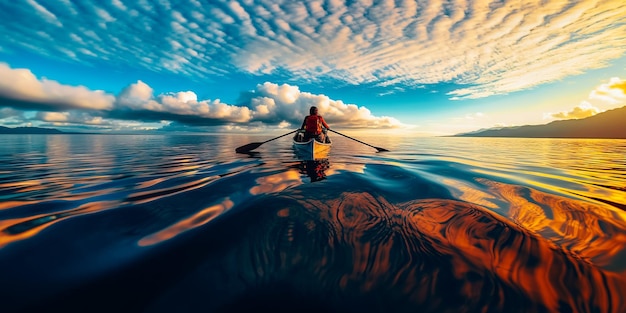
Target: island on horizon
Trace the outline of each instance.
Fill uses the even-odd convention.
[[[32,127],[18,127],[12,128],[8,127],[0,126],[0,134],[95,134],[92,132],[89,133],[85,132],[67,132],[52,128]]]
[[[487,129],[453,135],[447,137],[506,137],[529,138],[575,138],[618,139],[626,139],[626,106],[619,108],[606,111],[587,118],[555,121],[547,124],[537,125],[530,125]]]

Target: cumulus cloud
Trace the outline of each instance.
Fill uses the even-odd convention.
[[[111,112],[111,115],[117,118],[128,119],[149,120],[153,121],[164,120],[173,120],[188,124],[207,125],[220,125],[230,123],[244,123],[250,121],[252,113],[249,108],[222,103],[220,100],[206,100],[198,101],[197,96],[194,92],[189,91],[156,95],[158,96],[153,95],[153,89],[142,81],[138,81],[124,89],[117,97],[115,110]]]
[[[397,128],[403,126],[400,121],[392,117],[384,116],[380,117],[373,115],[371,111],[365,107],[352,104],[347,104],[340,100],[334,100],[323,94],[314,94],[300,91],[298,87],[285,84],[280,85],[268,82],[258,85],[255,90],[249,93],[242,100],[253,109],[253,116],[252,121],[257,121],[269,123],[288,123],[300,126],[304,118],[308,113],[311,106],[317,106],[320,113],[329,124],[337,124],[343,127],[368,128]]]
[[[613,104],[623,103],[626,98],[626,80],[623,80],[618,77],[612,77],[608,83],[602,84],[592,91],[589,97],[591,99],[596,99],[607,102]]]
[[[592,106],[589,102],[583,102],[578,106],[569,111],[565,112],[551,113],[544,115],[544,118],[557,119],[561,120],[566,119],[579,119],[589,117],[601,112],[601,110],[597,108]]]
[[[0,113],[0,118],[14,116],[25,110],[38,110],[33,120],[51,123],[92,125],[99,126],[115,124],[111,120],[122,120],[156,122],[169,121],[184,125],[201,126],[230,125],[246,126],[273,125],[280,128],[298,127],[311,106],[317,106],[328,122],[339,126],[361,128],[395,128],[403,125],[397,120],[391,117],[382,117],[374,116],[369,109],[352,104],[346,104],[339,100],[334,100],[324,95],[318,95],[300,91],[299,87],[286,84],[280,85],[268,82],[258,85],[244,96],[240,104],[234,105],[224,103],[219,100],[199,100],[197,95],[191,91],[182,91],[155,95],[152,87],[142,81],[138,81],[126,87],[117,96],[98,91],[91,91],[84,87],[76,87],[66,86],[53,81],[37,79],[29,70],[4,68],[0,63],[0,74],[4,74],[0,80],[0,94],[5,100],[0,105],[5,106]]]
[[[572,110],[555,113],[544,113],[544,119],[576,119],[588,117],[604,111],[604,110],[611,109],[624,105],[626,101],[626,81],[618,77],[611,77],[608,82],[600,85],[591,91],[587,99],[582,101],[579,105],[573,108]]]
[[[285,84],[280,85],[268,82],[259,85],[253,90],[243,96],[239,105],[232,105],[223,103],[219,100],[199,100],[194,92],[189,91],[165,94],[154,96],[152,88],[143,82],[139,81],[124,89],[118,96],[115,109],[111,114],[117,118],[131,118],[149,120],[172,120],[191,125],[213,125],[259,123],[267,125],[276,125],[282,128],[292,125],[299,127],[303,119],[308,113],[310,106],[317,106],[327,121],[344,127],[365,128],[396,128],[402,126],[401,122],[394,118],[385,116],[381,117],[374,116],[369,109],[352,104],[346,104],[339,100],[333,100],[324,95],[318,95],[300,91],[298,87]]]
[[[102,91],[94,91],[82,86],[70,86],[64,85],[52,80],[43,79],[39,80],[29,69],[13,69],[4,63],[0,63],[0,103],[11,103],[14,108],[19,109],[68,110],[72,109],[93,110],[107,110],[112,108],[115,97]]]
[[[586,70],[604,67],[626,53],[626,6],[618,1],[592,0],[572,1],[552,0],[500,1],[482,0],[361,1],[328,1],[318,0],[278,3],[273,0],[235,0],[224,3],[212,1],[198,5],[195,0],[183,1],[93,2],[86,6],[82,1],[68,0],[61,6],[33,0],[18,6],[2,1],[0,9],[6,22],[0,24],[4,50],[23,50],[55,58],[88,63],[99,57],[114,65],[140,67],[158,72],[167,71],[184,75],[207,78],[232,72],[259,74],[282,72],[309,81],[332,79],[350,84],[369,83],[403,88],[443,82],[467,85],[449,93],[452,99],[478,98],[513,92],[581,73]]]
[[[617,96],[621,98],[625,98],[626,96],[626,80],[623,80],[617,77],[615,77],[611,79],[609,86],[612,90],[617,90]]]
[[[50,123],[57,124],[76,124],[80,125],[101,126],[105,126],[114,125],[111,121],[106,120],[100,116],[93,116],[85,112],[72,111],[68,112],[37,112],[33,120],[37,120]]]
[[[606,110],[616,108],[624,105],[626,101],[626,81],[618,77],[611,77],[608,82],[600,85],[591,91],[587,99],[582,101],[579,105],[568,111],[564,111],[555,113],[551,112],[543,114],[544,119],[577,119],[589,117]]]

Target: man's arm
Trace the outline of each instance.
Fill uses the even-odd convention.
[[[330,128],[326,122],[325,122],[324,118],[320,116],[321,121],[323,126],[327,129],[331,129]]]

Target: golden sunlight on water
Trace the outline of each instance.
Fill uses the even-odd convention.
[[[389,292],[402,301],[408,301],[409,306],[430,312],[448,311],[453,302],[460,301],[465,306],[456,308],[456,312],[505,311],[594,312],[623,312],[626,307],[622,292],[626,287],[624,257],[616,254],[624,247],[623,227],[620,233],[611,231],[612,225],[624,227],[622,220],[610,221],[612,215],[603,208],[569,199],[551,196],[534,191],[529,194],[512,186],[496,184],[493,191],[505,194],[511,205],[511,219],[494,213],[489,209],[462,201],[439,199],[417,200],[394,205],[373,194],[344,192],[337,198],[314,200],[297,193],[276,202],[275,215],[283,222],[266,224],[259,220],[248,238],[255,238],[251,244],[265,249],[248,251],[251,263],[265,266],[249,272],[243,279],[249,283],[262,281],[268,275],[280,276],[294,268],[314,274],[312,284],[337,290],[333,297],[344,297],[355,292],[376,297]],[[276,250],[276,259],[255,252]],[[551,219],[541,212],[547,205],[552,208]],[[340,271],[332,268],[338,263],[350,266]],[[324,246],[313,243],[326,237]],[[560,246],[566,241],[574,237],[579,240]],[[587,213],[583,214],[573,213],[580,208]]]
[[[481,178],[475,181],[482,186],[475,186],[449,179],[443,181],[456,191],[455,197],[487,208],[503,216],[537,236],[552,242],[557,246],[588,262],[607,268],[618,269],[626,274],[626,256],[622,255],[626,246],[626,212],[617,209],[604,203],[592,204],[587,201],[576,200],[558,196],[517,185],[510,185]]]
[[[543,238],[557,243],[559,247],[587,261],[603,267],[614,267],[619,264],[612,264],[608,261],[614,261],[618,253],[623,253],[621,247],[626,247],[626,234],[622,232],[626,227],[625,213],[608,207],[596,205],[585,202],[560,197],[519,186],[508,186],[504,184],[495,182],[484,182],[490,186],[492,191],[510,204],[509,210],[505,215],[525,229],[540,235]],[[614,269],[626,273],[626,263]]]

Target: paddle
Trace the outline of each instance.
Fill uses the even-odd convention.
[[[268,142],[288,135],[293,133],[297,131],[297,129],[286,134],[267,140],[263,142],[255,142],[244,145],[237,148],[235,150],[236,153],[247,153],[257,148],[263,144]]]
[[[345,137],[353,140],[366,145],[374,148],[378,150],[378,152],[383,152],[387,151],[388,152],[389,150],[383,148],[377,147],[371,145],[356,139],[343,134],[338,132],[331,129],[328,130],[335,133],[336,133]]]

